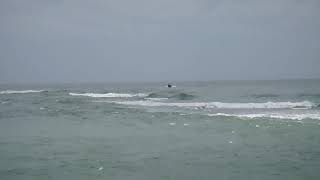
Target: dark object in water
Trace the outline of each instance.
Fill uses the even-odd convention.
[[[184,93],[179,93],[177,94],[176,94],[170,97],[171,98],[175,98],[179,100],[190,100],[194,98],[194,96],[190,94]]]
[[[173,86],[170,84],[168,84],[167,87],[170,88]]]

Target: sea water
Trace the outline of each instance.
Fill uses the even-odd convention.
[[[211,179],[280,179],[320,179],[320,84],[319,80],[285,80],[280,81],[225,81],[203,82],[176,82],[174,88],[167,88],[165,83],[62,84],[34,85],[0,85],[0,179],[30,179],[34,180],[52,179],[85,180],[89,179],[146,180],[168,179],[172,180]]]

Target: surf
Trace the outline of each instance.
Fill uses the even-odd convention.
[[[45,90],[7,90],[3,91],[0,91],[0,94],[19,94],[32,93],[36,93],[45,92]]]
[[[315,107],[314,103],[308,101],[296,102],[276,102],[254,103],[235,103],[213,102],[168,102],[146,101],[111,101],[112,103],[119,104],[136,106],[157,107],[182,107],[208,109],[293,109],[298,107],[299,108],[311,109],[311,108]]]
[[[209,116],[214,117],[218,116],[231,117],[246,118],[251,119],[262,118],[281,119],[299,120],[310,119],[320,120],[320,114],[318,113],[269,113],[265,112],[267,113],[246,114],[232,114],[224,113],[206,114]]]
[[[69,93],[69,95],[74,96],[83,96],[97,98],[123,98],[140,97],[146,97],[147,95],[142,93],[134,94],[115,93],[103,93],[105,94],[97,93]]]

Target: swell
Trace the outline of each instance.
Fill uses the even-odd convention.
[[[272,98],[279,97],[279,95],[277,94],[256,94],[252,95],[252,97],[257,98]]]
[[[157,93],[151,93],[145,98],[156,98],[154,99],[158,98],[167,99],[186,100],[191,100],[195,98],[195,96],[187,93],[179,92],[159,92]]]
[[[320,98],[320,93],[302,93],[297,96],[301,97],[311,97]]]

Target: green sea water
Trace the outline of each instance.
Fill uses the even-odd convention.
[[[90,179],[127,180],[210,180],[214,179],[257,180],[281,180],[285,179],[296,180],[304,179],[315,180],[320,179],[320,80],[285,80],[281,81],[229,81],[172,83],[177,87],[167,88],[165,83],[82,84],[0,85],[0,180],[42,180],[47,179],[86,180]]]

